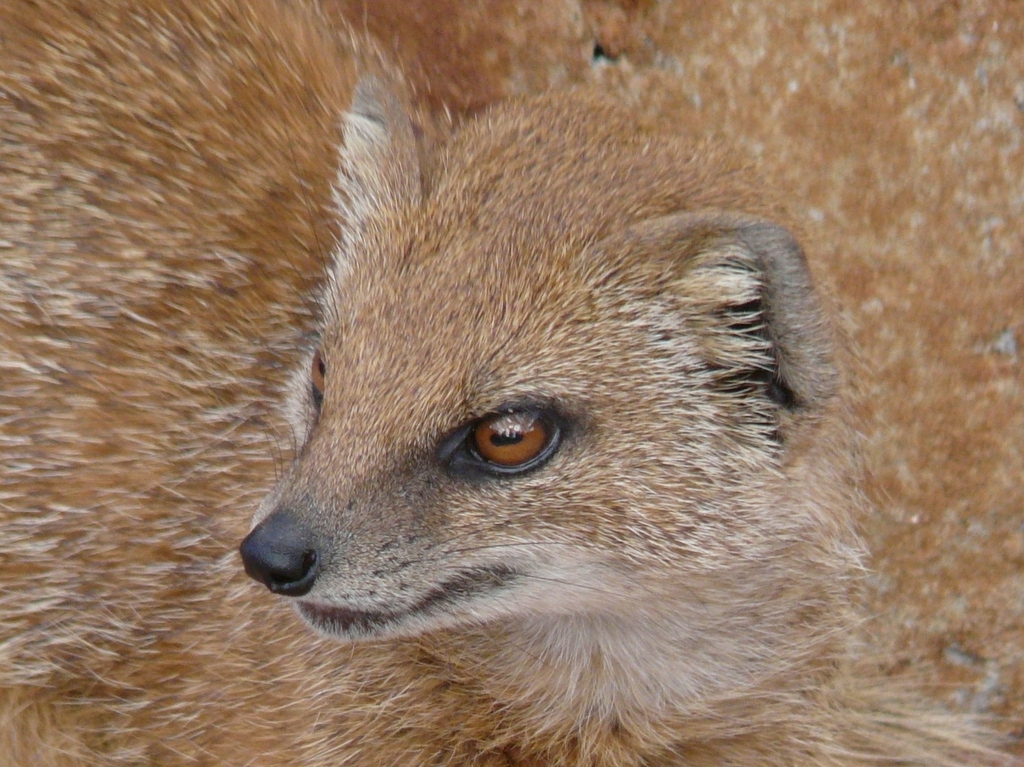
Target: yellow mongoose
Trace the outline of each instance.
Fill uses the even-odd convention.
[[[874,680],[850,641],[860,545],[850,526],[855,504],[831,338],[798,245],[723,157],[709,149],[639,125],[594,94],[555,94],[508,104],[464,127],[438,152],[426,144],[400,83],[365,45],[348,37],[303,4],[260,0],[0,3],[0,420],[4,470],[0,548],[0,765],[583,765],[605,767],[1013,763],[974,744],[970,728]],[[241,538],[245,569],[297,606],[298,619],[245,582],[234,549]],[[244,514],[273,483],[282,450],[293,455],[246,536]],[[290,372],[286,427],[267,407]]]

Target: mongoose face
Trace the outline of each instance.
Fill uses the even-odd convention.
[[[828,338],[798,246],[784,230],[766,221],[712,154],[673,138],[634,130],[619,112],[585,97],[548,98],[506,107],[458,135],[431,178],[421,170],[400,102],[372,83],[363,83],[348,117],[339,198],[353,233],[341,244],[325,299],[322,335],[295,379],[290,408],[299,447],[296,461],[264,504],[242,550],[250,574],[294,600],[300,614],[319,632],[345,639],[394,636],[501,620],[622,620],[647,609],[706,632],[719,603],[741,611],[758,598],[745,570],[757,563],[762,585],[772,581],[770,562],[798,566],[803,543],[822,534],[812,498],[801,496],[802,430],[812,429],[836,385]],[[741,213],[723,212],[739,199]]]
[[[331,4],[275,0],[14,0],[0,2],[0,489],[0,678],[0,763],[7,765],[468,765],[620,767],[1011,763],[976,749],[969,723],[934,715],[876,676],[883,663],[845,640],[855,626],[847,586],[858,559],[839,399],[828,338],[798,246],[720,155],[636,125],[635,117],[584,94],[556,94],[508,104],[467,125],[440,156],[431,147],[434,119],[410,120],[399,86],[367,80],[352,93],[359,72],[397,78],[370,41],[329,21]],[[340,651],[283,621],[223,555],[238,520],[229,511],[265,490],[273,472],[265,402],[311,334],[287,401],[296,452],[241,547],[247,571],[295,605],[312,627],[338,640],[376,640]],[[308,289],[327,276],[319,312],[310,312]]]

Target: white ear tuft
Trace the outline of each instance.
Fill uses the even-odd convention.
[[[335,256],[334,279],[338,279],[347,271],[357,249],[357,244],[371,221],[385,217],[404,207],[417,204],[421,195],[421,175],[416,134],[413,124],[411,107],[404,86],[398,80],[380,75],[367,75],[362,77],[355,87],[349,109],[343,116],[339,171],[334,191],[335,201],[342,219],[341,243]]]

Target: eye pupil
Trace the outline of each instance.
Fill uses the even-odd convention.
[[[313,394],[318,404],[322,400],[325,386],[326,364],[320,351],[318,349],[314,354],[311,366],[311,382]]]
[[[510,433],[506,434],[498,433],[492,433],[489,438],[492,446],[497,447],[505,447],[515,445],[523,441],[524,437],[521,433]]]

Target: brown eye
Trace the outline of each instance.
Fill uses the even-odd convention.
[[[326,365],[319,349],[314,354],[311,365],[311,380],[314,396],[318,401],[322,399],[325,386]]]
[[[553,442],[554,430],[538,413],[526,411],[492,415],[484,419],[474,427],[470,435],[471,444],[481,459],[497,467],[513,469],[524,468],[546,453]]]

